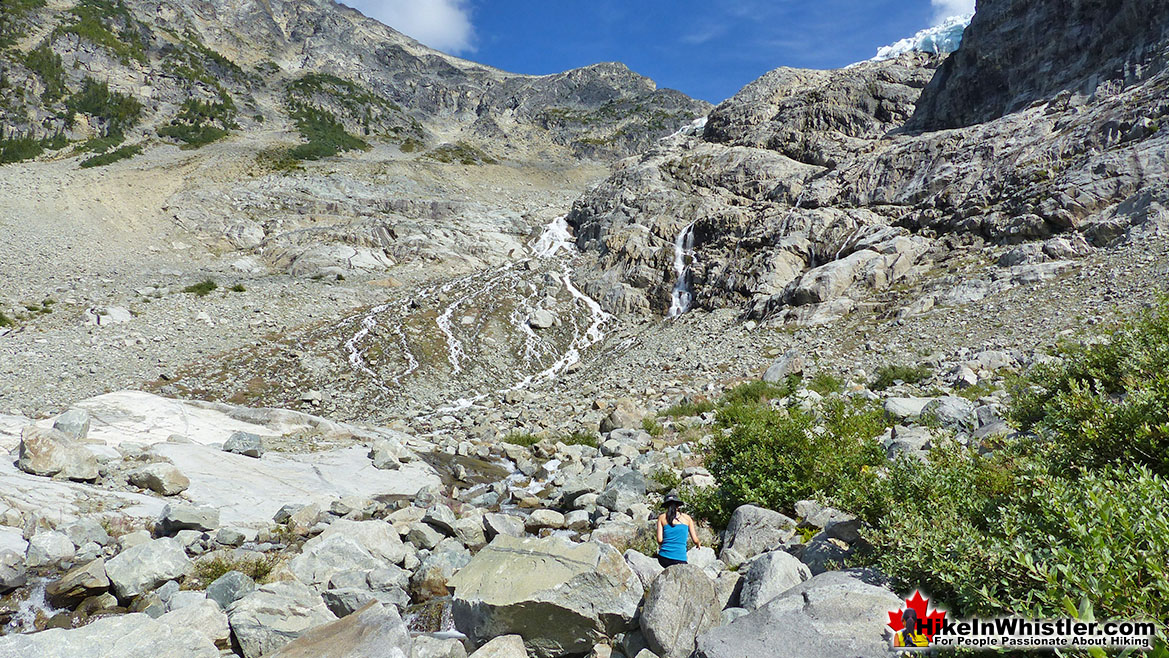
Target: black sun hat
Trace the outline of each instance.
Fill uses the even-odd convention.
[[[677,490],[672,490],[663,498],[663,504],[675,503],[680,506],[684,506],[684,502],[683,502],[678,495]]]

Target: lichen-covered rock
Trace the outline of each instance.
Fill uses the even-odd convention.
[[[645,597],[645,604],[640,619],[640,624],[650,648],[662,658],[688,658],[693,651],[697,636],[719,625],[721,618],[721,610],[714,584],[701,568],[694,565],[684,564],[665,569],[652,583]]]

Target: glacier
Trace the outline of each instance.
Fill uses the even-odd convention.
[[[965,28],[969,25],[973,17],[973,13],[948,17],[936,26],[920,31],[913,36],[899,41],[891,45],[879,48],[877,55],[869,61],[880,61],[895,58],[903,54],[911,52],[924,52],[938,54],[948,54],[957,50],[961,43]]]

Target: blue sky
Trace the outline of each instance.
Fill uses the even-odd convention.
[[[620,61],[659,84],[716,103],[734,94],[745,84],[777,66],[834,68],[872,57],[880,46],[891,44],[950,15],[970,11],[974,0],[747,0],[718,2],[690,0],[593,0],[584,3],[561,0],[347,0],[350,5],[439,50],[517,73],[547,74],[604,61]]]

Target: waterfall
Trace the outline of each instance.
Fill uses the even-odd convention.
[[[690,266],[694,247],[693,222],[683,228],[674,240],[674,267],[676,275],[668,317],[675,318],[689,311],[693,300],[693,293],[689,286]]]

